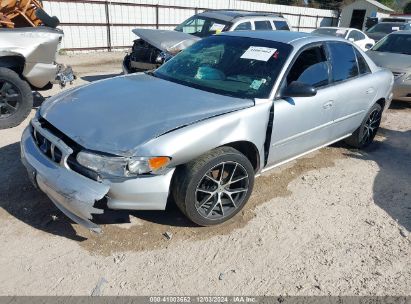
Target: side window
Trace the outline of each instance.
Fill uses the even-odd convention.
[[[296,81],[308,84],[318,88],[329,84],[329,70],[325,53],[323,47],[319,46],[310,48],[302,52],[294,63],[288,74],[287,79],[287,86],[294,81]]]
[[[284,30],[289,31],[290,29],[287,23],[288,22],[282,21],[274,21],[276,20],[273,21],[276,29],[279,30]]]
[[[251,23],[252,22],[246,22],[242,23],[238,25],[237,26],[234,30],[235,31],[250,30],[252,30]]]
[[[352,30],[349,35],[348,38],[349,39],[351,38],[355,40],[353,41],[357,41],[365,39],[365,35],[358,31],[354,30]]]
[[[355,50],[356,55],[358,64],[359,72],[361,75],[371,73],[371,71],[366,61],[362,55],[358,50]]]
[[[256,21],[254,22],[255,24],[255,30],[272,30],[272,26],[270,22],[271,21]]]
[[[349,44],[338,42],[333,42],[328,44],[331,56],[332,73],[332,77],[334,82],[338,82],[342,81],[358,76],[359,72],[358,71],[357,60],[354,52],[354,48]]]
[[[366,38],[364,34],[358,31],[356,31],[357,35],[357,39],[358,38],[357,40],[363,40]]]

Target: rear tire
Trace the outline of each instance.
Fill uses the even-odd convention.
[[[177,205],[182,212],[192,221],[201,226],[210,226],[220,224],[232,218],[242,209],[249,199],[254,185],[254,169],[248,158],[235,149],[230,147],[221,147],[215,149],[195,160],[178,168],[172,184],[172,192]]]
[[[370,145],[373,141],[378,131],[381,122],[382,112],[382,107],[378,104],[374,104],[364,119],[362,123],[358,129],[348,138],[345,141],[347,144],[355,148],[361,149],[366,147]]]
[[[20,78],[18,74],[11,70],[6,68],[0,68],[0,129],[10,128],[18,125],[26,119],[30,112],[33,106],[33,95],[30,87],[28,83]]]

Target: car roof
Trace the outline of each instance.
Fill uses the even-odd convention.
[[[321,35],[316,35],[309,33],[300,32],[284,31],[274,31],[243,31],[223,32],[219,35],[253,38],[279,42],[296,46],[302,45],[314,42],[329,41],[340,41],[347,42],[346,40],[338,37]]]
[[[317,28],[316,30],[321,29],[333,29],[348,30],[357,30],[359,29],[344,27],[319,27],[321,28]]]
[[[243,17],[276,17],[282,17],[282,15],[280,14],[259,12],[255,12],[238,10],[207,10],[207,11],[197,14],[197,16],[203,16],[205,17],[217,19],[229,22],[235,19]]]

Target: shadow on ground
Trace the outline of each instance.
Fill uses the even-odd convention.
[[[382,128],[378,134],[386,139],[382,141],[377,141],[359,154],[349,153],[348,156],[366,160],[371,160],[378,164],[379,168],[379,172],[374,181],[373,190],[373,195],[374,203],[385,211],[389,215],[401,225],[409,231],[411,231],[411,130],[405,131],[395,131]]]
[[[2,198],[0,201],[0,207],[19,220],[37,229],[56,235],[62,236],[72,240],[81,241],[87,239],[80,236],[74,228],[71,221],[55,207],[48,197],[34,187],[29,180],[26,170],[20,160],[20,150],[19,143],[16,143],[0,148],[0,185],[0,193],[2,193]],[[193,227],[193,224],[186,219],[171,200],[165,212],[153,211],[120,211],[106,210],[105,214],[99,216],[95,218],[95,222],[102,225],[111,224],[130,223],[130,215],[146,221],[162,225],[184,227]]]
[[[331,148],[322,149],[319,155],[309,158],[301,159],[293,165],[292,170],[288,170],[268,176],[262,176],[258,178],[250,201],[245,209],[235,219],[217,227],[199,228],[188,221],[176,207],[174,203],[168,204],[169,208],[165,212],[157,211],[141,211],[137,212],[115,211],[110,211],[96,219],[97,224],[103,224],[104,234],[97,236],[93,236],[84,229],[74,224],[57,209],[47,197],[32,186],[20,161],[19,142],[0,148],[0,192],[2,196],[0,207],[12,216],[26,224],[44,232],[63,237],[80,242],[85,249],[102,254],[109,254],[119,248],[126,250],[144,250],[166,246],[163,235],[167,231],[171,231],[176,239],[202,239],[218,234],[224,234],[236,229],[244,227],[254,216],[254,210],[257,205],[268,201],[275,197],[291,195],[287,188],[290,182],[305,172],[333,166],[335,160],[346,156],[375,161],[379,166],[380,170],[374,182],[374,202],[407,229],[411,232],[411,182],[410,178],[411,166],[411,131],[404,132],[382,129],[380,134],[386,138],[383,142],[376,142],[368,150],[360,152],[347,150],[343,145]],[[131,218],[135,221],[130,228],[122,228],[112,223],[129,223]],[[139,235],[139,241],[130,241]],[[57,220],[52,219],[56,214]]]

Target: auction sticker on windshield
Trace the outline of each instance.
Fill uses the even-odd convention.
[[[250,46],[246,52],[240,57],[243,59],[249,59],[254,60],[263,61],[267,62],[273,55],[277,50],[278,49],[265,47]]]

